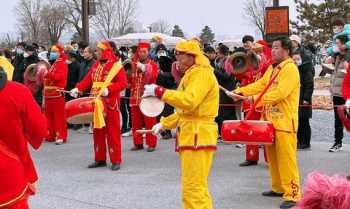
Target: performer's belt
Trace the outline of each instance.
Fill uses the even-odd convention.
[[[97,95],[99,91],[102,87],[104,83],[105,82],[93,82],[92,89],[91,88],[91,93],[95,96]]]

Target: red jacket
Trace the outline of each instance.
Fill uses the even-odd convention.
[[[67,82],[67,79],[68,67],[66,63],[66,58],[62,57],[58,58],[44,78],[44,97],[45,97],[49,98],[62,96],[62,92],[61,94],[57,89],[61,89],[64,90],[66,86]]]
[[[349,65],[347,71],[347,72],[343,80],[342,89],[343,98],[346,99],[344,100],[350,99],[350,63],[349,61]]]
[[[24,168],[26,178],[31,183],[35,183],[38,179],[37,173],[28,148],[28,143],[35,149],[39,148],[44,138],[48,135],[46,120],[39,107],[35,101],[29,89],[21,84],[13,82],[8,82],[4,89],[0,90],[0,114],[3,120],[0,120],[0,139],[6,147],[14,153],[20,160]],[[0,182],[3,181],[1,178]]]
[[[134,61],[132,64],[131,85],[131,91],[130,106],[137,106],[140,104],[141,100],[144,90],[144,85],[148,84],[152,84],[156,82],[158,74],[159,71],[158,66],[154,61],[150,60],[143,64],[146,64],[146,72],[144,73],[137,69],[137,62]]]
[[[84,91],[91,88],[91,92],[94,96],[98,93],[99,89],[93,89],[92,87],[94,82],[104,82],[108,74],[116,61],[112,60],[108,62],[103,66],[97,61],[91,68],[88,73],[81,82],[79,82],[76,86],[79,90],[83,92]],[[125,70],[122,68],[114,78],[111,83],[108,87],[109,94],[107,98],[103,98],[103,99],[106,103],[108,107],[113,108],[119,107],[120,93],[122,91],[126,88],[127,84],[127,80]]]

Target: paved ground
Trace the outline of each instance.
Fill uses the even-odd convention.
[[[158,150],[154,153],[138,152],[131,152],[127,150],[131,147],[131,138],[123,138],[123,149],[124,161],[121,172],[113,172],[106,168],[95,169],[91,170],[86,168],[87,164],[91,162],[91,135],[87,135],[70,132],[70,140],[69,144],[61,146],[46,143],[39,152],[32,153],[40,175],[39,188],[39,193],[31,199],[31,208],[36,209],[163,209],[180,209],[180,174],[178,157],[174,150],[173,141],[160,141]],[[280,199],[263,198],[260,193],[269,188],[268,172],[265,163],[249,168],[239,168],[238,164],[243,160],[244,150],[235,148],[231,145],[220,145],[215,160],[210,179],[210,188],[216,209],[271,209],[278,208]],[[331,112],[316,111],[314,115],[313,124],[313,144],[312,151],[299,152],[298,156],[301,172],[304,179],[309,172],[317,170],[331,174],[338,173],[346,173],[350,171],[350,145],[345,145],[344,151],[334,154],[327,152],[332,141],[333,125],[333,116]]]

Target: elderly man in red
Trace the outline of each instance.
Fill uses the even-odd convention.
[[[0,68],[0,114],[3,118],[0,122],[0,208],[9,209],[28,209],[28,196],[35,194],[35,184],[38,179],[37,173],[28,148],[28,142],[35,150],[40,147],[44,138],[47,134],[46,120],[39,107],[35,101],[29,89],[21,84],[14,82],[4,82],[4,71]]]
[[[138,46],[137,51],[134,56],[132,60],[131,90],[131,96],[130,100],[132,123],[132,130],[133,134],[134,146],[131,150],[133,151],[142,150],[143,148],[143,135],[136,132],[138,130],[143,128],[150,129],[157,123],[157,119],[155,118],[148,117],[142,114],[139,107],[142,97],[144,89],[144,85],[149,84],[155,83],[158,75],[158,68],[157,64],[150,59],[150,44],[145,42],[141,42]],[[157,137],[150,133],[146,133],[146,143],[148,146],[147,151],[150,152],[156,151],[155,150],[157,142]]]
[[[57,145],[60,145],[67,142],[67,127],[65,115],[65,100],[64,96],[61,91],[65,89],[67,83],[67,79],[68,67],[66,63],[67,57],[62,46],[58,44],[52,46],[49,57],[50,62],[53,63],[51,68],[44,78],[44,92],[45,114],[47,118],[48,122],[48,126],[49,134],[46,141],[55,141]]]
[[[94,120],[94,128],[93,133],[94,143],[95,161],[87,167],[89,168],[106,167],[106,141],[107,141],[110,160],[112,164],[111,169],[115,171],[120,169],[120,165],[122,161],[121,156],[121,151],[120,118],[120,92],[126,88],[127,82],[126,74],[120,62],[118,62],[118,58],[114,55],[113,50],[109,43],[106,40],[97,45],[97,57],[98,61],[92,66],[88,73],[82,81],[76,85],[76,88],[71,90],[71,95],[76,98],[79,93],[91,88],[91,94],[96,97],[102,96],[101,103],[104,107],[106,114],[105,121],[101,124]],[[96,105],[96,99],[95,101],[95,107]]]

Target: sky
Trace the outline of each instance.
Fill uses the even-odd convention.
[[[165,0],[139,0],[139,4],[137,12],[137,20],[142,23],[145,28],[152,23],[160,19],[167,21],[171,26],[178,24],[188,36],[195,36],[199,34],[201,30],[205,25],[209,25],[217,36],[228,38],[238,38],[245,34],[250,34],[257,35],[255,29],[244,17],[244,4],[245,0]],[[19,0],[1,0],[3,5],[0,9],[0,33],[12,32],[13,34],[16,30],[16,15],[14,9]],[[290,6],[290,14],[292,20],[295,16],[295,8],[292,0],[280,0],[280,6]]]

